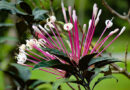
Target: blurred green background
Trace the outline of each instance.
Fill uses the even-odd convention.
[[[88,25],[88,22],[91,17],[93,4],[96,3],[101,10],[102,8],[102,13],[100,17],[100,21],[98,25],[97,26],[93,41],[93,45],[95,43],[98,38],[105,27],[105,20],[114,17],[113,22],[113,27],[107,30],[107,33],[114,29],[114,28],[118,28],[120,29],[124,26],[126,26],[126,30],[109,48],[105,51],[112,53],[113,56],[119,58],[122,60],[124,60],[124,58],[126,46],[128,43],[128,70],[130,73],[130,35],[129,37],[130,31],[130,23],[129,23],[125,20],[120,19],[119,17],[115,16],[112,14],[103,6],[102,1],[103,0],[64,0],[65,7],[67,7],[70,5],[74,8],[76,9],[78,18],[79,21],[81,26],[85,23]],[[18,51],[18,46],[23,43],[25,42],[26,38],[32,37],[30,36],[30,32],[28,29],[24,31],[17,30],[15,24],[17,23],[18,19],[16,15],[11,15],[4,11],[0,11],[0,69],[6,69],[9,63],[16,62],[15,56]],[[95,90],[129,90],[130,88],[130,81],[127,77],[120,74],[114,74],[114,76],[118,78],[119,82],[117,83],[113,80],[112,79],[103,81],[98,85],[96,86]],[[57,20],[63,20],[63,17],[61,13],[61,0],[24,0],[33,8],[39,7],[41,8],[42,7],[43,9],[51,11],[51,9],[52,7],[57,18]],[[127,14],[128,11],[130,7],[130,1],[128,0],[106,0],[111,7],[118,12],[123,15]],[[37,70],[32,71],[30,67],[31,73],[31,78],[34,79],[34,78],[37,79],[48,81],[56,81],[56,76]],[[4,73],[0,71],[0,90],[6,90],[7,86],[8,86],[5,80],[5,78]],[[65,84],[62,85],[63,90],[70,90],[68,86]],[[105,44],[106,46],[114,37],[114,36],[110,38]],[[51,87],[52,86],[47,85],[43,87],[49,87],[50,89],[47,90],[51,90]],[[15,0],[6,0],[12,2],[16,3],[15,2]],[[124,67],[124,64],[118,64],[122,67]],[[51,4],[50,1],[53,1]],[[44,86],[40,86],[39,88],[42,87]]]

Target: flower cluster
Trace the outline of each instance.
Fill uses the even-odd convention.
[[[63,26],[63,28],[68,34],[70,47],[71,51],[70,49],[69,51],[65,44],[62,37],[59,32],[58,28],[55,22],[56,22],[56,18],[55,16],[51,16],[47,19],[47,23],[43,26],[39,25],[33,25],[33,28],[35,32],[38,36],[38,39],[31,39],[26,41],[26,44],[22,44],[19,48],[19,53],[17,56],[17,63],[20,64],[31,67],[33,67],[32,63],[31,65],[25,64],[26,60],[27,61],[34,63],[34,65],[42,61],[43,60],[49,61],[51,60],[58,59],[63,63],[67,63],[63,60],[62,60],[54,55],[53,55],[48,52],[43,50],[42,48],[50,48],[59,50],[66,54],[70,59],[71,60],[75,61],[76,64],[78,64],[80,59],[84,56],[88,54],[99,53],[95,56],[97,57],[102,54],[102,52],[108,48],[123,32],[124,32],[125,28],[124,26],[121,30],[113,40],[105,47],[101,50],[100,50],[101,48],[110,36],[111,36],[119,31],[119,29],[117,28],[109,33],[106,37],[102,39],[103,36],[107,29],[112,27],[113,23],[112,20],[106,20],[105,23],[106,26],[100,36],[96,43],[92,49],[90,49],[90,47],[94,33],[96,29],[96,25],[98,24],[102,10],[98,10],[97,4],[94,4],[93,8],[92,19],[90,19],[87,31],[87,35],[86,32],[87,25],[85,24],[84,24],[82,29],[83,31],[82,37],[80,40],[79,36],[78,17],[77,19],[76,11],[74,10],[72,10],[71,6],[68,7],[69,17],[69,21],[64,7],[64,5],[62,2],[62,9],[65,22],[65,23]],[[40,68],[40,70],[44,71],[60,76],[59,78],[65,77],[66,72],[63,70],[58,69],[54,68],[48,68],[44,69]],[[52,36],[47,32],[51,32],[52,33],[54,37],[52,39]],[[69,52],[70,51],[72,52]]]

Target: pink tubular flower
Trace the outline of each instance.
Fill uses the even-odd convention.
[[[94,4],[93,8],[92,19],[90,19],[88,27],[87,34],[85,34],[85,31],[87,27],[85,23],[83,26],[83,34],[81,39],[80,40],[79,35],[78,18],[77,19],[76,11],[71,9],[70,5],[68,8],[69,14],[69,20],[68,18],[65,10],[63,2],[62,4],[62,8],[63,14],[65,21],[65,25],[64,23],[63,28],[67,33],[69,40],[68,42],[71,50],[68,50],[68,49],[65,44],[62,37],[59,32],[59,28],[56,24],[56,18],[55,16],[51,16],[47,19],[47,23],[46,23],[43,28],[41,25],[33,25],[33,28],[35,32],[38,36],[38,39],[31,39],[26,41],[26,44],[22,44],[19,48],[19,53],[17,56],[18,64],[21,64],[29,67],[33,67],[33,66],[25,64],[25,61],[28,61],[34,63],[34,65],[42,61],[42,59],[47,61],[51,60],[58,59],[63,63],[67,63],[65,61],[58,58],[54,55],[53,55],[48,52],[43,50],[42,48],[47,48],[56,49],[66,54],[70,59],[71,60],[75,61],[76,64],[78,64],[80,59],[84,56],[90,54],[95,53],[99,53],[95,56],[97,57],[102,54],[103,51],[105,50],[124,32],[125,28],[124,26],[118,35],[104,48],[102,49],[104,50],[99,51],[104,44],[108,38],[120,30],[118,28],[113,31],[110,32],[106,37],[102,39],[103,36],[107,29],[113,26],[112,20],[106,20],[105,25],[106,23],[106,26],[98,40],[92,49],[90,51],[90,47],[94,33],[96,29],[96,25],[98,24],[99,20],[102,10],[98,10],[98,8],[96,4]],[[54,68],[50,68],[42,69],[40,67],[40,70],[50,73],[60,76],[60,77],[57,78],[61,78],[65,77],[66,72],[63,70],[58,69]],[[54,37],[53,37],[47,32],[51,32],[52,33]],[[81,42],[79,41],[81,40]]]

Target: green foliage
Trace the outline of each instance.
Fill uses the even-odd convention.
[[[11,14],[17,14],[26,15],[26,13],[20,11],[16,8],[15,4],[7,2],[8,1],[2,1],[4,0],[0,1],[0,10],[7,11]]]
[[[12,24],[0,23],[0,27],[11,27],[15,25],[13,24]]]
[[[34,20],[38,21],[42,21],[42,20],[46,19],[45,15],[48,11],[47,10],[43,10],[38,8],[35,8],[32,13],[33,17],[34,15]]]
[[[66,54],[61,51],[57,50],[58,49],[46,48],[42,48],[42,50],[49,52],[51,54],[61,55],[66,56]]]
[[[15,84],[16,85],[11,88],[16,89],[18,87],[23,90],[23,89],[27,90],[31,90],[36,89],[39,85],[43,84],[47,84],[48,83],[49,85],[49,82],[43,81],[36,79],[30,79],[30,74],[31,74],[29,69],[24,66],[22,66],[18,64],[11,64],[11,65],[8,70],[4,71],[3,72],[11,77],[11,78]]]
[[[17,74],[22,80],[26,81],[30,78],[30,74],[31,74],[29,69],[23,66],[16,64],[10,64],[15,67],[17,71]]]
[[[35,65],[33,69],[36,69],[42,67],[52,67],[56,65],[60,65],[61,64],[57,59],[55,60],[45,61],[39,62],[39,63]]]
[[[92,89],[93,90],[94,90],[95,86],[100,82],[105,79],[109,79],[113,78],[114,79],[118,82],[118,79],[111,75],[107,75],[109,76],[106,76],[98,78],[98,79],[95,83]]]
[[[66,76],[64,77],[68,78],[72,75],[73,75],[81,80],[77,82],[74,82],[80,84],[84,87],[89,90],[90,86],[89,85],[94,78],[101,72],[104,72],[105,77],[103,78],[99,78],[99,80],[95,83],[94,87],[102,80],[108,78],[110,78],[111,70],[107,68],[102,69],[102,67],[107,65],[111,63],[118,62],[122,62],[114,58],[110,57],[98,57],[96,58],[93,56],[98,55],[96,53],[87,55],[83,57],[79,60],[79,64],[75,64],[77,63],[73,60],[70,60],[62,51],[60,54],[60,51],[55,49],[49,48],[41,48],[45,51],[47,51],[53,55],[54,55],[62,60],[67,62],[69,64],[63,64],[59,61],[58,60],[58,59],[47,61],[43,61],[35,65],[33,69],[44,67],[56,68],[62,70],[66,71]]]
[[[58,90],[59,87],[60,87],[60,85],[67,82],[69,82],[69,79],[61,79],[56,81],[56,82],[54,82],[54,84],[53,84],[53,90]],[[60,90],[60,89],[59,90]]]
[[[90,62],[89,61],[88,66],[95,65],[97,67],[101,67],[106,65],[107,64],[113,63],[116,62],[122,62],[117,59],[110,57],[98,57],[96,58],[92,58]]]
[[[0,43],[4,43],[6,41],[16,41],[18,40],[14,37],[0,37]]]

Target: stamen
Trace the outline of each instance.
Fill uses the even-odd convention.
[[[66,23],[69,22],[67,20],[66,11],[65,10],[63,0],[61,3],[63,15]]]
[[[72,17],[74,22],[77,21],[76,11],[74,9],[73,12]]]
[[[124,26],[121,30],[119,34],[120,35],[125,31],[126,27]]]
[[[113,27],[112,26],[113,24],[111,20],[106,20],[105,23],[107,28]]]
[[[40,29],[46,33],[48,32],[40,25],[38,25]]]
[[[84,24],[83,27],[83,33],[85,33],[86,29],[86,24]]]
[[[92,20],[90,18],[89,22],[88,31],[90,28]]]
[[[96,17],[98,9],[96,2],[93,7],[93,13],[94,17]]]
[[[67,23],[65,24],[64,25],[64,30],[68,31],[72,30],[73,26],[72,23]]]
[[[38,27],[34,25],[31,27],[35,30],[34,31],[40,34],[42,34],[42,33],[38,28]]]
[[[97,56],[98,56],[111,45],[119,36],[123,33],[126,28],[125,26],[124,26],[119,34],[107,45]]]
[[[95,21],[95,26],[98,24],[100,15],[101,15],[102,10],[100,9],[98,13],[97,17]]]

